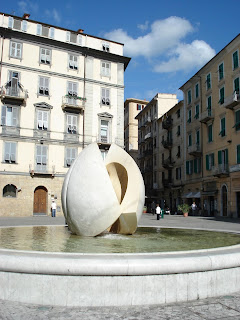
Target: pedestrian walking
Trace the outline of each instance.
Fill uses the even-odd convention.
[[[156,207],[157,220],[160,220],[161,213],[162,211],[158,203]]]
[[[51,205],[52,217],[56,217],[56,202],[53,200]]]

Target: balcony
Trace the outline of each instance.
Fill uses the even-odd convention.
[[[152,133],[150,132],[146,134],[144,138],[144,140],[147,140],[152,139]]]
[[[171,188],[173,185],[173,180],[171,179],[162,179],[162,183],[165,188]]]
[[[28,99],[28,94],[27,90],[24,90],[22,86],[20,84],[16,87],[4,87],[0,88],[0,96],[1,100],[15,100],[13,101],[18,102],[21,104],[26,101],[27,97]]]
[[[82,97],[71,95],[67,95],[62,97],[62,109],[70,108],[76,110],[80,111],[84,109],[86,100],[87,99]]]
[[[229,96],[224,99],[224,104],[223,102],[222,107],[224,107],[228,109],[233,109],[236,105],[240,103],[240,94],[235,91],[233,94],[234,95]]]
[[[188,154],[195,156],[201,155],[202,151],[201,150],[201,146],[199,144],[195,144],[191,146],[188,146]]]
[[[162,161],[162,165],[163,167],[168,169],[173,168],[174,162],[171,158],[168,158]]]
[[[151,118],[149,115],[149,118],[148,116],[144,122],[144,124],[145,126],[151,123]]]
[[[172,148],[172,139],[165,139],[167,140],[162,140],[162,144],[164,148],[168,149]]]
[[[173,121],[171,117],[167,117],[167,119],[163,120],[162,125],[163,129],[169,130],[172,126],[173,122]]]
[[[223,164],[216,166],[212,167],[212,171],[214,176],[219,177],[225,177],[229,176],[229,168],[228,164]]]
[[[209,121],[214,119],[214,113],[212,109],[208,109],[204,111],[200,116],[199,121],[203,123],[207,123]]]
[[[53,167],[48,168],[47,165],[43,164],[36,164],[34,169],[33,169],[31,164],[29,164],[29,172],[32,177],[35,175],[48,175],[54,177],[56,172],[55,169],[55,165],[51,166]]]
[[[97,139],[97,143],[101,145],[103,144],[104,145],[110,145],[112,143],[107,135],[99,135],[99,137]]]

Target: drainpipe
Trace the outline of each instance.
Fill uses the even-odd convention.
[[[84,74],[83,89],[83,97],[86,98],[86,87],[85,89],[86,85],[86,59],[87,55],[85,52],[84,59]],[[84,150],[85,140],[85,109],[83,109],[83,138],[82,147]]]
[[[0,69],[0,89],[1,87],[1,83],[2,69],[2,64],[3,54],[4,40],[4,35],[2,38],[2,45],[1,54]]]

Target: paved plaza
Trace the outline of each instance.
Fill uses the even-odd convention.
[[[22,319],[26,320],[31,319],[89,319],[124,319],[129,320],[160,319],[182,319],[186,320],[209,319],[236,319],[240,319],[240,291],[232,295],[189,302],[161,305],[123,307],[80,307],[76,308],[70,307],[59,307],[34,305],[5,301],[0,301],[0,319]],[[141,217],[140,226],[155,226],[204,229],[209,230],[228,231],[240,233],[240,219],[221,218],[190,216],[187,219],[182,216],[174,215],[170,216],[166,215],[163,220],[156,220],[156,215],[145,214]],[[54,218],[42,216],[40,217],[14,218],[0,218],[0,227],[7,226],[44,225],[63,225],[65,221],[63,217],[58,217]]]

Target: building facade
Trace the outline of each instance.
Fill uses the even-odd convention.
[[[166,94],[158,93],[146,106],[136,117],[138,121],[138,150],[139,166],[143,176],[145,185],[146,200],[146,204],[149,208],[153,200],[156,201],[158,196],[157,189],[157,159],[158,155],[157,148],[157,120],[161,117],[178,102],[175,94]]]
[[[239,94],[240,64],[239,60],[240,46],[240,35],[238,35],[189,80],[180,88],[184,93],[185,135],[186,152],[184,157],[185,167],[184,173],[186,184],[184,193],[189,202],[198,200],[202,215],[210,215],[240,217],[240,98]]]
[[[83,30],[73,31],[31,20],[26,13],[22,18],[0,13],[0,24],[1,72],[0,76],[1,102],[0,151],[2,161],[0,165],[0,187],[1,193],[0,216],[29,216],[33,214],[50,214],[51,200],[55,199],[57,203],[57,215],[62,214],[61,203],[61,189],[65,174],[77,155],[84,147],[93,142],[97,142],[103,155],[113,142],[124,148],[124,71],[131,59],[123,56],[123,45],[118,43],[86,34]]]
[[[125,100],[124,107],[124,141],[125,151],[129,153],[132,156],[136,163],[138,163],[138,120],[136,119],[135,118],[140,111],[147,105],[148,101],[131,98]]]
[[[154,186],[157,191],[157,200],[162,208],[169,208],[172,213],[177,212],[177,207],[182,201],[182,196],[184,188],[183,173],[183,153],[184,155],[183,147],[184,143],[183,124],[183,108],[184,102],[180,101],[160,118],[157,120],[157,141],[156,156],[156,161],[157,165],[154,169]]]

